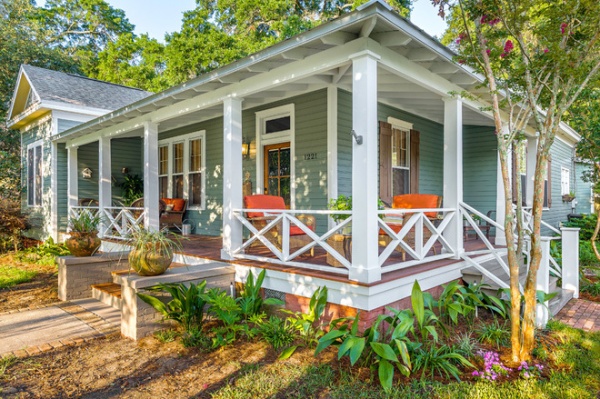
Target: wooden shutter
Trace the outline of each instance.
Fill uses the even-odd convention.
[[[410,193],[419,193],[419,164],[420,142],[420,132],[415,130],[411,130],[410,133]]]
[[[380,165],[379,174],[379,196],[381,200],[388,204],[392,204],[392,128],[391,124],[381,121],[379,124],[379,161]]]
[[[552,176],[552,159],[551,155],[548,155],[547,168],[547,182],[546,186],[547,194],[546,192],[547,198],[547,204],[548,208],[550,208],[552,204],[552,188],[551,184]]]

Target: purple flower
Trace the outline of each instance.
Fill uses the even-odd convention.
[[[566,29],[568,25],[566,24],[568,23],[562,23],[560,28],[561,30],[561,34],[565,34]]]

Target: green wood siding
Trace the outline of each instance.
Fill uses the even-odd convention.
[[[78,190],[78,198],[90,198],[98,200],[99,157],[99,147],[97,141],[79,147],[77,152],[78,168],[77,166]],[[82,170],[89,167],[92,171],[92,179],[83,179],[82,174]]]
[[[584,163],[576,162],[575,165],[575,183],[574,190],[577,200],[576,213],[583,213],[587,214],[591,213],[591,183],[583,179],[585,173],[590,171],[591,167],[592,166]]]
[[[572,147],[562,141],[555,139],[550,151],[552,159],[551,169],[552,179],[551,186],[552,190],[552,203],[550,209],[543,212],[543,220],[555,228],[559,228],[559,223],[567,220],[567,215],[571,213],[570,202],[562,202],[561,187],[561,167],[569,169],[571,173],[571,180],[570,187],[573,188],[573,177]],[[550,232],[543,231],[544,235]]]
[[[420,141],[419,178],[419,192],[443,195],[443,129],[442,125],[383,104],[378,104],[378,121],[386,121],[390,116],[413,124],[413,128],[421,133]],[[352,102],[351,93],[340,90],[338,94],[338,194],[350,195],[352,190],[352,145],[350,133],[352,124]]]
[[[112,192],[113,201],[117,204],[123,203],[122,194],[122,190],[119,185],[124,181],[122,171],[123,167],[128,169],[128,174],[132,176],[137,175],[143,178],[144,171],[143,168],[143,140],[137,136],[132,138],[127,138],[113,139],[111,142],[111,171],[113,179]]]
[[[497,173],[497,140],[493,127],[477,126],[463,126],[463,178],[464,190],[463,199],[465,203],[475,208],[479,211],[485,214],[489,211],[496,209]]]
[[[52,129],[52,119],[49,118],[33,128],[21,133],[21,183],[22,187],[21,206],[23,213],[29,215],[29,219],[31,224],[31,229],[25,232],[26,235],[36,239],[45,240],[48,236],[50,231],[51,191],[51,148],[48,139],[51,135]],[[29,207],[27,204],[27,146],[39,140],[44,140],[42,144],[43,161],[42,202],[42,206],[36,207]]]
[[[82,122],[58,118],[57,121],[57,129],[58,133],[61,133],[82,123]]]
[[[68,195],[67,191],[68,187],[68,177],[67,150],[64,143],[59,143],[57,146],[57,190],[58,200],[57,204],[58,216],[58,228],[59,232],[66,232],[68,220]]]

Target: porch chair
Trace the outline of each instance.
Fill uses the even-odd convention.
[[[95,199],[89,198],[82,198],[78,199],[78,204],[79,206],[94,207],[98,207],[99,205],[99,201]]]
[[[258,194],[244,197],[244,207],[247,209],[262,209],[285,210],[286,208],[283,197]],[[313,241],[300,227],[290,224],[289,233],[290,234],[289,241],[290,248],[301,247]],[[262,212],[252,212],[250,211],[246,213],[246,217],[256,229],[260,230],[277,216],[265,214]],[[283,223],[279,223],[265,233],[265,237],[278,248],[281,249],[283,232]],[[311,230],[315,232],[316,222],[315,216],[310,215],[296,215],[297,219],[299,220]],[[314,246],[310,250],[310,255],[314,257]],[[255,245],[263,245],[258,240]]]
[[[441,208],[442,197],[437,195],[429,194],[405,194],[393,196],[392,209],[412,209]],[[396,222],[392,220],[385,222],[396,234],[402,229],[403,223],[409,220],[414,214],[407,212],[404,216],[403,222]],[[379,229],[379,242],[381,246],[386,246],[393,240],[383,229]],[[415,232],[413,227],[405,236],[403,240],[409,247],[414,247],[415,243]],[[438,223],[438,211],[424,212],[424,214],[434,225]],[[427,228],[423,228],[423,243],[427,242],[432,235],[431,231]],[[402,257],[402,261],[406,261],[406,253],[402,246],[398,245],[395,250],[401,253]],[[432,250],[434,254],[438,253],[434,244]]]
[[[144,198],[142,197],[132,202],[131,205],[132,208],[143,208],[144,206]],[[159,210],[159,215],[163,214],[166,208],[166,205],[164,201],[160,200],[158,206]],[[137,219],[142,213],[142,211],[138,210],[132,210],[131,212],[133,216]]]
[[[161,214],[160,219],[160,228],[174,228],[178,229],[180,233],[183,231],[183,222],[187,207],[187,200],[180,198],[162,198],[161,201],[165,202],[166,208]]]

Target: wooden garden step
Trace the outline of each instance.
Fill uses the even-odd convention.
[[[121,296],[122,294],[121,285],[113,283],[104,283],[100,284],[95,284],[91,286],[92,290],[92,297],[107,305],[117,309],[122,309],[122,305],[123,301]]]

